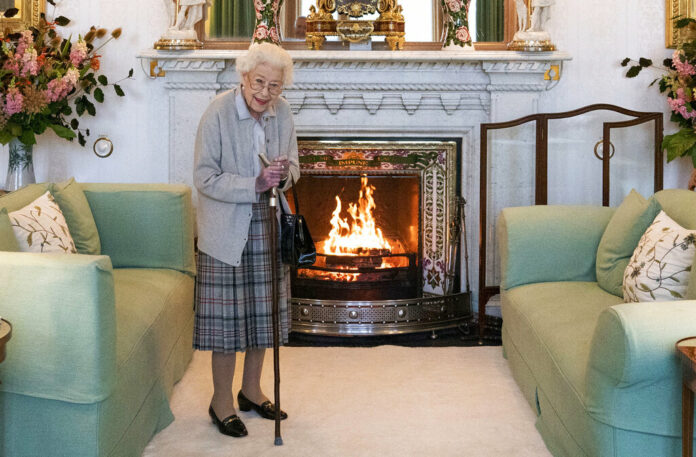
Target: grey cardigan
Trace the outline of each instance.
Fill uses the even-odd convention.
[[[253,156],[253,118],[240,118],[234,101],[239,87],[216,96],[202,116],[198,129],[195,145],[194,184],[198,191],[198,204],[197,217],[199,250],[223,262],[236,266],[240,264],[242,252],[246,244],[252,213],[252,205],[258,199],[255,191],[254,160],[260,160]],[[270,107],[263,114],[265,122],[266,154],[269,160],[286,153],[290,163],[290,174],[295,180],[299,179],[299,166],[296,134],[291,111],[288,102],[280,97],[274,107]],[[288,179],[280,190],[285,191],[290,187],[292,180]]]

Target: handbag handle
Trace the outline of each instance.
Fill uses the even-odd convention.
[[[292,184],[291,189],[292,187],[292,193],[294,201],[295,209],[295,214],[300,214],[299,203],[295,187],[296,182],[292,176],[291,174],[290,176]],[[282,210],[282,206],[281,204],[281,208]]]

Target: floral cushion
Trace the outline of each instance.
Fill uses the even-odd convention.
[[[76,253],[76,249],[63,214],[50,192],[47,192],[23,208],[9,213],[10,220],[21,251],[26,252],[38,252],[42,253],[53,252]]]
[[[681,299],[685,297],[692,265],[696,251],[696,231],[685,229],[668,216],[665,212],[661,211],[642,236],[624,273],[623,288],[623,294],[625,302],[652,301],[659,301]]]

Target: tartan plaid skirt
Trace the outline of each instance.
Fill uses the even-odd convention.
[[[195,304],[196,308],[195,315],[193,345],[194,349],[228,353],[244,351],[250,348],[269,348],[273,346],[272,309],[272,275],[270,251],[270,234],[267,229],[268,211],[268,204],[264,202],[252,205],[252,217],[246,244],[238,267],[224,263],[203,252],[198,252]],[[278,261],[280,326],[280,345],[287,343],[289,326],[288,305],[289,270],[281,261],[279,240],[276,254]]]

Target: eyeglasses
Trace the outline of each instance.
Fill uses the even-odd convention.
[[[279,83],[275,82],[267,82],[263,79],[258,77],[256,78],[250,79],[250,86],[252,90],[257,91],[261,91],[267,87],[270,94],[275,95],[280,94],[283,90],[283,85]]]

